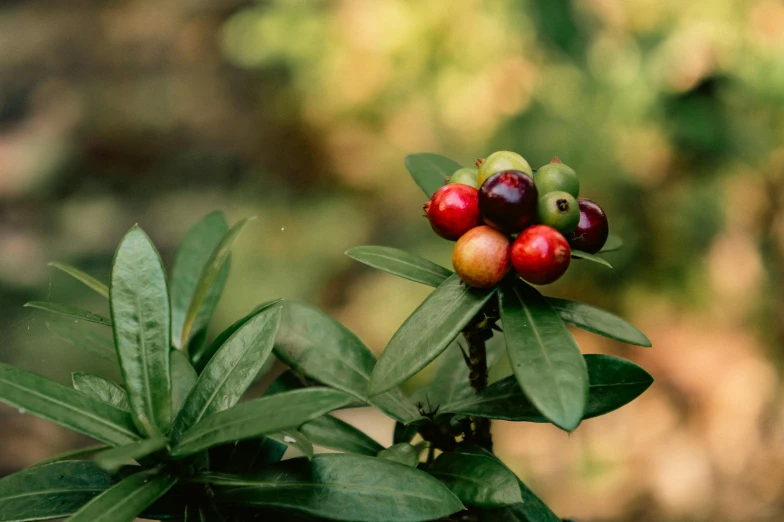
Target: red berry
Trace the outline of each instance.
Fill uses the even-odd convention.
[[[502,171],[491,176],[480,186],[479,201],[479,207],[481,215],[486,223],[506,233],[517,233],[536,220],[538,193],[532,177],[518,171]]]
[[[604,212],[599,205],[592,201],[584,198],[578,198],[578,204],[580,211],[580,218],[577,226],[570,236],[569,243],[573,249],[582,251],[593,254],[600,251],[607,239],[609,232],[609,227],[607,218]]]
[[[440,236],[449,240],[457,240],[468,231],[481,223],[478,206],[478,190],[471,186],[460,184],[453,184],[440,187],[423,207],[433,230]]]
[[[452,260],[453,267],[463,282],[470,286],[478,288],[490,288],[500,283],[510,268],[510,246],[509,239],[503,234],[488,226],[479,226],[469,231],[458,240],[453,251]]]
[[[524,230],[513,243],[511,250],[511,260],[516,271],[523,279],[531,283],[542,285],[552,283],[561,277],[569,267],[571,256],[571,250],[564,236],[554,229],[545,225],[535,225]]]

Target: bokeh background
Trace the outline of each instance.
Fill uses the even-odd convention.
[[[615,270],[578,262],[549,292],[597,304],[628,318],[650,335],[654,349],[633,348],[575,331],[583,351],[621,354],[648,368],[657,381],[641,399],[611,415],[586,422],[571,436],[544,425],[494,423],[497,452],[561,515],[588,521],[764,522],[784,520],[784,389],[781,385],[784,339],[784,8],[781,0],[451,0],[329,0],[248,2],[244,0],[5,1],[0,9],[0,359],[68,383],[77,368],[116,378],[116,369],[51,335],[46,314],[21,307],[30,299],[60,300],[105,312],[106,303],[46,264],[61,259],[107,280],[113,249],[127,228],[137,222],[153,237],[167,263],[188,227],[208,211],[222,208],[231,221],[257,214],[235,249],[233,272],[212,328],[217,332],[259,302],[275,297],[298,299],[325,308],[378,352],[429,289],[361,267],[342,254],[351,245],[380,244],[405,248],[449,266],[452,245],[436,237],[420,214],[424,197],[402,167],[406,152],[435,151],[467,164],[499,148],[519,151],[536,167],[557,155],[580,173],[584,194],[603,205],[626,248],[606,256]],[[0,405],[0,476],[87,441],[51,424]],[[392,425],[377,414],[363,413],[353,419],[387,442]]]

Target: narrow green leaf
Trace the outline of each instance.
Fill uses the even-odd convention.
[[[572,250],[571,253],[572,258],[582,259],[594,262],[605,266],[609,268],[613,268],[611,264],[604,259],[600,257],[590,253],[584,252],[577,250]]]
[[[616,251],[623,247],[624,242],[621,237],[611,233],[606,240],[605,244],[602,248],[599,253],[603,253]]]
[[[27,307],[34,308],[77,319],[108,326],[112,326],[112,321],[105,317],[95,313],[68,305],[51,302],[39,301],[30,301],[23,306]]]
[[[96,497],[70,518],[67,522],[131,522],[149,506],[168,491],[177,481],[177,476],[154,469],[139,472],[126,478],[100,495]]]
[[[234,225],[213,250],[205,264],[196,285],[188,308],[184,318],[181,345],[186,345],[191,333],[197,331],[197,315],[204,304],[214,308],[220,293],[213,296],[215,302],[209,303],[207,298],[213,285],[218,281],[221,270],[230,255],[232,247],[247,223],[256,218],[251,217],[242,220]]]
[[[405,159],[405,166],[414,180],[427,196],[429,199],[436,190],[446,184],[446,179],[460,169],[461,165],[446,157],[435,153],[416,153],[407,155]]]
[[[17,408],[21,411],[43,418],[111,445],[124,445],[139,439],[130,416],[127,412],[41,376],[0,363],[0,401]]]
[[[0,479],[0,520],[7,522],[35,521],[62,518],[69,516],[112,485],[111,476],[91,462],[81,461],[68,461],[35,466]]]
[[[577,427],[585,410],[588,388],[588,375],[586,365],[579,348],[558,314],[549,305],[544,297],[532,287],[519,280],[512,285],[503,287],[501,291],[501,314],[509,359],[517,380],[525,394],[542,414],[564,430],[571,431]]]
[[[165,437],[156,437],[149,439],[145,439],[123,446],[110,449],[96,456],[96,463],[102,468],[113,473],[123,465],[132,460],[139,460],[163,449],[167,447],[168,441]]]
[[[183,457],[223,443],[267,435],[298,427],[306,422],[350,403],[352,398],[341,391],[324,388],[311,388],[286,392],[241,403],[228,410],[217,413],[203,419],[182,435],[178,443],[171,452],[172,456]]]
[[[393,388],[418,372],[445,350],[474,316],[479,313],[496,290],[485,291],[472,288],[460,282],[460,277],[456,274],[449,278],[428,296],[395,333],[379,359],[372,373],[369,386],[369,395],[373,396]]]
[[[51,262],[49,265],[62,271],[81,282],[105,298],[109,298],[109,291],[108,286],[90,275],[76,268],[61,262]]]
[[[110,305],[114,328],[115,343],[118,352],[124,383],[128,392],[132,416],[137,427],[144,435],[152,436],[167,432],[171,419],[170,333],[170,310],[164,269],[157,251],[149,238],[138,226],[134,226],[123,239],[115,255],[111,278]]]
[[[231,336],[211,359],[199,377],[197,382],[172,426],[172,435],[175,441],[187,430],[206,416],[225,410],[234,406],[249,386],[271,353],[280,321],[280,308],[276,307],[260,313],[248,321]]]
[[[416,408],[407,396],[399,389],[391,389],[388,393],[368,399],[367,394],[368,379],[376,362],[375,356],[355,334],[333,319],[319,310],[298,303],[286,301],[282,307],[282,319],[275,345],[275,353],[278,358],[296,371],[330,387],[350,393],[359,399],[370,403],[394,419],[406,423],[420,418]]]
[[[109,446],[102,444],[98,444],[62,453],[37,462],[32,466],[36,467],[57,462],[66,461],[78,460],[84,457],[88,457],[109,448]]]
[[[77,390],[100,400],[124,411],[130,411],[130,407],[126,390],[121,386],[107,379],[91,374],[83,372],[74,372],[72,376],[73,387]]]
[[[46,325],[47,329],[62,340],[74,347],[83,349],[106,360],[116,362],[117,360],[117,354],[114,348],[114,342],[110,334],[103,335],[94,328],[88,326],[83,321],[46,321]]]
[[[197,479],[214,485],[218,502],[256,506],[278,507],[306,513],[313,516],[333,519],[375,522],[394,520],[398,522],[411,522],[438,519],[463,509],[462,504],[443,484],[423,471],[377,458],[350,454],[322,454],[314,456],[311,462],[304,459],[287,460],[252,476],[206,475]]]
[[[172,399],[172,415],[176,417],[180,412],[187,398],[197,382],[198,376],[195,370],[189,361],[187,356],[181,350],[172,350],[170,355],[171,359]]]
[[[587,365],[590,383],[588,400],[583,419],[588,419],[609,413],[632,401],[644,392],[653,382],[653,378],[643,369],[630,361],[617,357],[606,355],[590,354],[584,356]],[[445,405],[439,412],[445,414],[449,413],[502,420],[544,423],[549,422],[524,395],[514,376],[509,376],[491,385],[480,394]]]
[[[548,297],[548,303],[560,316],[563,321],[567,323],[593,333],[626,343],[639,346],[650,347],[651,343],[645,334],[629,323],[614,314],[584,303],[563,299]]]
[[[251,319],[282,300],[279,298],[264,303],[256,307],[252,312],[238,320],[222,332],[208,345],[203,345],[191,353],[191,361],[198,373],[200,373],[221,346],[242,326]]]
[[[309,459],[313,458],[314,451],[313,446],[309,438],[299,431],[294,429],[290,429],[277,433],[269,434],[267,438],[298,451],[304,456]]]
[[[172,342],[175,348],[182,349],[185,344],[183,337],[183,329],[186,315],[193,299],[199,279],[212,253],[229,230],[222,212],[216,211],[205,216],[189,230],[177,250],[172,268],[170,281]],[[217,279],[214,286],[219,297],[225,283],[225,277]],[[217,299],[205,304],[212,307],[208,312],[208,321],[214,309]],[[199,331],[207,326],[204,324],[195,326],[194,331]]]
[[[379,451],[383,450],[383,446],[360,430],[345,422],[330,415],[326,415],[303,424],[299,430],[313,443],[322,447],[343,452],[375,456]]]
[[[267,437],[262,437],[239,441],[233,444],[233,449],[226,460],[225,466],[216,469],[222,469],[230,473],[252,473],[272,464],[279,462],[285,453],[288,446]]]
[[[378,452],[377,457],[411,467],[417,467],[419,460],[419,453],[415,447],[409,443],[405,442],[401,442]]]
[[[461,445],[455,452],[443,452],[432,464],[428,472],[440,480],[465,504],[488,508],[506,506],[522,502],[521,493],[516,476],[507,468],[496,459],[488,456],[465,451],[465,445]]]
[[[346,255],[357,261],[372,267],[409,280],[436,287],[445,281],[453,272],[439,265],[421,257],[395,248],[376,246],[359,246],[346,251]]]

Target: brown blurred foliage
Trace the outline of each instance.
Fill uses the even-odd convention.
[[[586,422],[570,438],[551,426],[495,423],[498,453],[560,513],[588,521],[778,521],[784,519],[784,428],[781,374],[784,337],[784,4],[777,0],[515,0],[481,1],[353,0],[267,1],[0,1],[0,359],[68,383],[71,371],[88,369],[115,378],[112,369],[53,339],[45,327],[47,316],[20,308],[29,299],[52,298],[99,310],[107,305],[46,265],[49,260],[65,260],[106,279],[114,247],[126,229],[138,221],[153,237],[168,262],[188,226],[211,209],[224,209],[231,221],[252,213],[260,217],[235,250],[232,276],[214,324],[216,331],[259,302],[276,296],[304,300],[325,308],[378,351],[429,290],[355,265],[341,253],[360,243],[402,247],[448,265],[451,245],[435,237],[419,213],[423,197],[402,168],[406,152],[437,151],[466,164],[498,148],[520,151],[536,168],[556,154],[580,173],[584,194],[603,205],[626,248],[608,256],[616,270],[580,264],[548,291],[593,303],[624,315],[651,336],[654,349],[631,348],[575,331],[584,351],[622,354],[649,369],[657,382],[640,400],[613,414]],[[0,475],[85,441],[49,424],[5,407],[0,408]],[[377,414],[348,414],[387,443],[392,427]]]

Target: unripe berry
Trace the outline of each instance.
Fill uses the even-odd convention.
[[[468,231],[481,223],[478,206],[478,192],[476,188],[461,184],[451,184],[442,187],[437,190],[423,208],[433,230],[441,237],[451,240],[456,240]]]
[[[535,225],[524,230],[513,243],[511,250],[511,259],[516,272],[525,280],[531,283],[541,285],[552,283],[561,277],[569,267],[571,256],[571,251],[569,245],[564,236],[554,229],[545,225]]]
[[[547,193],[539,198],[537,210],[539,223],[550,226],[565,235],[570,234],[576,227],[580,219],[580,212],[577,200],[571,194],[561,191],[556,191]]]
[[[520,155],[516,153],[508,151],[499,151],[491,154],[479,165],[478,182],[480,186],[489,178],[495,174],[504,171],[519,171],[531,176],[533,171],[528,162]]]
[[[490,288],[500,283],[510,268],[510,243],[508,238],[503,234],[488,226],[479,226],[469,231],[460,238],[455,245],[452,257],[452,263],[455,270],[463,282],[470,286],[478,288]]]
[[[580,215],[579,222],[569,238],[569,243],[573,249],[582,251],[593,254],[600,251],[604,245],[609,234],[609,227],[607,218],[604,212],[599,205],[592,201],[584,198],[578,198],[578,203],[580,211]]]
[[[539,168],[534,176],[534,180],[540,195],[555,191],[561,191],[566,192],[577,198],[580,186],[578,177],[574,170],[564,164],[556,157],[550,163]]]
[[[480,212],[486,223],[506,233],[515,233],[521,231],[535,220],[537,205],[537,191],[532,178],[519,171],[504,171],[493,175],[480,187],[479,206]]]
[[[477,179],[478,173],[478,169],[475,167],[465,167],[456,171],[449,179],[448,184],[461,184],[470,186],[477,189],[479,188]]]

